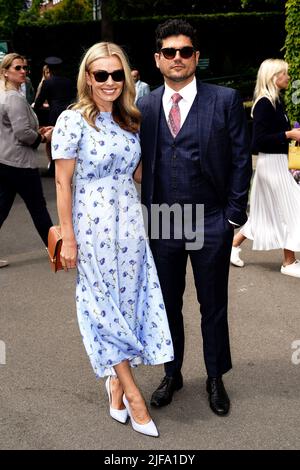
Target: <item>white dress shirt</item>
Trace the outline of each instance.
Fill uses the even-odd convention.
[[[178,104],[179,105],[181,120],[180,126],[181,128],[190,110],[196,96],[197,92],[196,80],[194,76],[194,80],[177,92],[171,88],[165,83],[165,89],[162,100],[164,112],[165,112],[166,119],[168,122],[169,113],[173,103],[171,98],[174,93],[179,93],[182,97]]]

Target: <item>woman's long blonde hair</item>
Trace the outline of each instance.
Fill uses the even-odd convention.
[[[280,89],[276,85],[276,81],[279,74],[283,72],[287,72],[288,68],[287,62],[281,59],[267,59],[262,62],[259,68],[257,75],[257,79],[255,88],[254,93],[253,101],[254,101],[251,112],[251,115],[253,115],[253,110],[258,100],[263,97],[267,97],[271,102],[274,107],[276,107],[276,101],[278,101],[280,93]]]
[[[1,89],[2,89],[6,90],[10,88],[9,85],[9,81],[5,78],[5,73],[9,68],[12,64],[15,59],[20,59],[24,62],[24,57],[21,55],[17,53],[8,53],[10,54],[6,54],[1,62],[0,67],[0,83]],[[10,87],[13,88],[15,87]]]
[[[78,94],[76,103],[70,108],[80,110],[83,116],[90,125],[97,129],[95,123],[99,110],[92,96],[91,88],[88,84],[86,78],[86,72],[88,72],[92,63],[96,60],[104,57],[117,56],[120,60],[124,69],[125,77],[122,93],[113,104],[112,114],[115,121],[124,129],[135,133],[139,130],[141,119],[141,115],[134,103],[135,93],[135,86],[132,78],[128,60],[125,53],[122,48],[115,44],[110,42],[101,42],[94,45],[88,50],[84,56],[80,66],[77,83],[77,90]]]

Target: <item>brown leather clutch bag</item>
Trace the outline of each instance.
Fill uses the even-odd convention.
[[[47,250],[48,252],[51,270],[54,272],[56,272],[63,269],[60,258],[60,253],[62,244],[62,240],[60,226],[53,226],[49,229],[48,238],[48,246]]]

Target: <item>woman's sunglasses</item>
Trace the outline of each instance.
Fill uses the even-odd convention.
[[[13,70],[20,71],[22,68],[25,72],[26,71],[28,70],[28,66],[24,65],[25,66],[19,65],[17,65],[13,67],[15,69]]]
[[[186,59],[191,58],[195,51],[194,47],[188,46],[184,46],[186,47],[178,48],[171,48],[173,47],[167,48],[162,48],[160,51],[166,59],[170,60],[175,58],[177,51],[179,52],[180,56],[184,59]]]
[[[123,69],[119,69],[114,71],[110,73],[104,70],[94,71],[96,72],[91,72],[97,82],[103,83],[107,81],[110,75],[112,77],[113,81],[118,82],[124,81],[125,79],[125,74]]]

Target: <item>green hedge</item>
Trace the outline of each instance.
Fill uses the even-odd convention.
[[[288,0],[286,4],[286,28],[287,34],[285,44],[285,58],[289,65],[289,73],[291,77],[289,89],[287,90],[286,97],[286,104],[289,116],[292,123],[296,121],[300,122],[300,25],[300,0]]]
[[[285,41],[284,15],[277,12],[271,13],[237,13],[206,15],[188,15],[184,17],[191,22],[198,32],[201,56],[209,58],[210,68],[205,71],[200,71],[200,77],[211,80],[216,77],[236,75],[248,75],[249,69],[253,75],[262,61],[268,57],[281,56],[280,50]],[[13,46],[15,50],[30,57],[32,62],[32,76],[35,86],[39,81],[44,57],[51,55],[58,55],[64,59],[67,74],[75,78],[77,74],[79,61],[84,51],[93,44],[101,40],[101,22],[77,22],[58,24],[49,26],[18,26],[13,38]],[[169,17],[156,17],[128,20],[120,20],[113,22],[114,41],[124,47],[128,54],[132,65],[140,68],[142,79],[147,81],[153,88],[162,82],[161,74],[155,67],[153,56],[155,49],[154,31],[159,23]],[[248,95],[248,92],[242,94]]]

